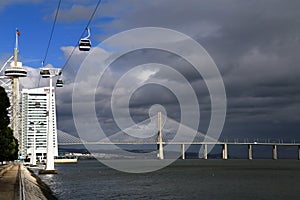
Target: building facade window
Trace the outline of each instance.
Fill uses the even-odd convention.
[[[35,152],[38,160],[42,162],[46,158],[47,136],[48,114],[47,116],[48,109],[49,87],[43,87],[45,88],[24,89],[22,90],[21,97],[22,110],[21,111],[22,115],[21,146],[21,154],[23,158],[28,157],[32,155],[33,149],[35,146]],[[53,105],[51,109],[52,114],[53,128],[53,136],[54,140],[53,144],[54,148],[54,156],[58,155],[56,115],[55,96],[54,91],[51,100]]]

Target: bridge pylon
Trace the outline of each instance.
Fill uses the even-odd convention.
[[[158,158],[162,160],[164,159],[163,147],[162,136],[162,116],[161,112],[158,112],[158,131],[159,129],[158,138]]]

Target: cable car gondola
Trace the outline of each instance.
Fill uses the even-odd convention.
[[[50,70],[47,68],[41,68],[40,73],[40,74],[42,77],[43,78],[49,78],[50,76]]]
[[[90,30],[91,29],[87,28],[88,34],[88,36],[84,38],[80,39],[79,44],[79,50],[82,51],[89,51],[91,47],[91,42],[89,38],[90,36]]]
[[[56,87],[63,87],[63,80],[61,79],[57,79],[56,83]]]
[[[89,51],[91,47],[91,43],[89,39],[81,39],[79,43],[79,50],[82,51]]]

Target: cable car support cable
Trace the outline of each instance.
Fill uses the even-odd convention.
[[[44,64],[47,58],[48,54],[48,53],[50,46],[52,40],[55,27],[58,16],[59,10],[60,10],[61,0],[59,0],[58,5],[56,11],[55,17],[53,23],[51,31],[50,36],[46,50],[44,58],[42,61],[42,67],[44,67]],[[40,79],[42,78],[39,78],[38,84],[38,88],[40,84]]]
[[[53,23],[50,36],[48,43],[48,45],[46,49],[46,52],[44,58],[42,62],[44,64],[46,60],[50,46],[52,39],[56,23],[60,7],[61,3],[61,0],[59,0],[59,2],[57,8],[55,17]]]

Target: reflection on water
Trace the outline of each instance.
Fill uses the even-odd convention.
[[[202,160],[178,160],[170,166],[161,170],[144,174],[128,174],[111,169],[94,160],[79,161],[77,164],[65,164],[55,165],[59,173],[56,175],[40,175],[41,179],[48,184],[55,194],[60,199],[293,199],[298,199],[300,195],[300,161],[296,160],[225,160]]]

